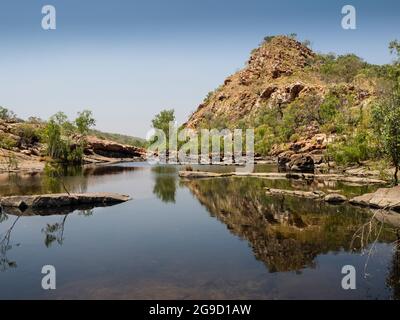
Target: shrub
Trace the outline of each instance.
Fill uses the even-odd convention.
[[[329,145],[327,150],[328,156],[334,159],[339,165],[358,164],[375,156],[376,150],[374,146],[370,144],[370,137],[368,132],[364,131],[359,131],[354,134],[343,141]]]
[[[17,141],[12,138],[9,134],[4,133],[0,133],[0,147],[6,149],[10,150],[15,147],[17,146]]]
[[[347,55],[343,55],[336,58],[331,56],[325,56],[320,70],[323,77],[326,81],[341,82],[345,82],[350,83],[354,79],[357,74],[363,70],[367,65],[362,59],[352,53]]]
[[[21,138],[20,143],[26,145],[33,145],[41,141],[41,134],[40,129],[39,129],[33,125],[25,123],[24,124],[18,125],[13,131],[14,134],[19,136]]]
[[[319,123],[324,124],[332,122],[336,116],[337,115],[340,104],[339,100],[336,96],[332,95],[327,95],[325,99],[321,105],[320,105],[318,113],[319,113]]]
[[[16,116],[14,112],[4,107],[0,106],[0,119],[5,120],[12,120],[16,118]]]

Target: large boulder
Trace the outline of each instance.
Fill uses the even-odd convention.
[[[296,154],[291,157],[289,162],[285,164],[287,168],[288,169],[292,171],[305,172],[314,172],[314,161],[313,159],[310,155]]]
[[[350,200],[351,204],[369,207],[373,208],[393,210],[393,211],[400,212],[400,186],[389,188],[379,188],[376,192],[372,193],[368,193],[354,198]]]
[[[286,168],[287,162],[288,164],[291,160],[291,157],[296,154],[293,151],[289,150],[287,151],[281,152],[278,156],[277,160],[278,164],[278,166],[282,168]]]

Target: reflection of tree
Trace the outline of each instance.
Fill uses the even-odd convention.
[[[335,206],[312,200],[286,197],[272,197],[265,194],[264,188],[270,182],[262,179],[242,178],[222,178],[218,179],[190,180],[184,183],[201,203],[206,207],[210,214],[225,224],[230,232],[248,241],[256,258],[264,263],[270,272],[298,271],[306,267],[314,267],[316,256],[332,252],[360,250],[360,242],[354,243],[354,247],[351,247],[352,238],[356,230],[372,217],[369,211],[345,205]],[[380,241],[393,242],[393,234],[384,228],[381,233]]]
[[[399,231],[397,231],[397,237],[398,239],[395,244],[395,251],[393,257],[391,266],[389,271],[389,275],[387,279],[387,284],[392,290],[393,299],[398,300],[400,300],[400,238]]]
[[[10,244],[11,233],[20,217],[16,217],[14,221],[11,226],[4,234],[0,235],[0,271],[4,271],[10,268],[16,268],[17,266],[16,262],[14,261],[10,261],[7,256],[7,252],[13,248],[13,245]],[[8,217],[5,213],[1,212],[0,213],[0,223],[5,221],[9,218]],[[15,245],[18,246],[18,244]]]
[[[164,202],[170,202],[175,203],[175,198],[177,185],[176,169],[172,167],[165,166],[165,167],[160,166],[152,168],[154,174],[155,184],[153,189],[153,193],[160,199]]]
[[[48,224],[46,226],[42,231],[45,235],[45,243],[46,247],[50,247],[53,243],[55,240],[60,245],[62,245],[64,240],[64,233],[65,223],[68,216],[69,215],[65,215],[61,221],[60,223]]]

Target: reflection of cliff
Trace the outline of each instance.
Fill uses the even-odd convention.
[[[296,271],[306,267],[314,267],[314,260],[317,255],[331,251],[349,250],[351,240],[356,230],[371,217],[367,211],[347,206],[332,206],[310,200],[290,198],[275,198],[267,197],[263,190],[265,181],[258,179],[231,179],[215,179],[186,181],[185,184],[210,213],[225,224],[232,233],[249,242],[257,259],[263,261],[270,272],[283,271]],[[382,238],[387,237],[387,233],[383,232]]]

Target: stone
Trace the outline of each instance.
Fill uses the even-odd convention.
[[[325,197],[325,193],[321,191],[306,191],[290,190],[278,189],[266,188],[266,194],[271,195],[285,195],[299,197],[311,199],[321,199]]]
[[[332,193],[325,196],[324,201],[330,203],[342,203],[347,201],[347,198],[344,196],[340,194],[336,193]]]
[[[20,152],[25,155],[30,156],[32,155],[32,151],[30,150],[21,150]]]
[[[286,164],[287,169],[294,171],[307,172],[313,172],[315,167],[314,166],[314,161],[313,159],[310,155],[296,154],[291,157],[289,162],[287,163]]]
[[[353,198],[350,201],[351,204],[357,205],[374,208],[381,209],[394,210],[392,211],[400,212],[400,186],[389,188],[381,188],[377,190],[377,191],[373,193],[369,193],[359,196]]]
[[[290,162],[291,161],[291,157],[295,154],[293,151],[289,150],[284,152],[283,152],[279,154],[277,159],[279,168],[280,167],[286,167],[286,164]]]

